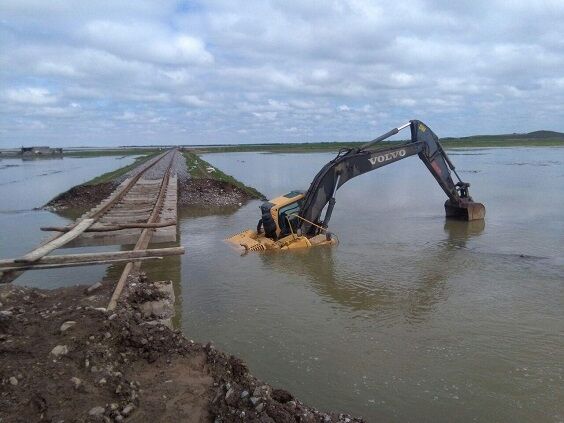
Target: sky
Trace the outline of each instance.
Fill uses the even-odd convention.
[[[156,144],[192,144],[369,140],[413,118],[426,122],[440,137],[523,132],[544,129],[564,131],[564,0],[405,0],[383,1],[353,0],[208,1],[134,0],[1,0],[0,5],[0,148],[28,145],[76,146],[106,146]]]

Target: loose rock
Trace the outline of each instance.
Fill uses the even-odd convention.
[[[99,289],[103,286],[100,282],[97,282],[87,288],[86,291],[86,292],[90,294],[91,293]]]
[[[126,405],[121,412],[122,415],[126,417],[130,415],[133,411],[135,408],[135,406],[134,405],[130,403],[131,404]]]
[[[60,332],[64,332],[66,331],[75,325],[76,325],[76,322],[74,321],[67,321],[63,323],[60,328]]]
[[[105,410],[105,408],[100,406],[97,406],[90,409],[89,414],[91,416],[100,416],[104,414]]]
[[[82,384],[82,380],[77,377],[73,377],[70,379],[72,383],[73,384],[75,389],[79,389]]]
[[[252,376],[242,360],[224,353],[210,345],[205,346],[184,338],[181,332],[171,330],[161,325],[146,325],[138,305],[154,299],[154,284],[141,277],[136,277],[128,285],[116,317],[109,319],[112,313],[100,313],[93,309],[107,303],[110,292],[104,292],[91,301],[86,300],[83,287],[76,286],[49,291],[0,285],[0,296],[6,309],[12,311],[15,316],[0,316],[0,324],[2,355],[0,371],[4,376],[4,390],[0,389],[0,417],[5,421],[99,421],[116,422],[132,420],[159,421],[165,408],[174,421],[189,421],[192,415],[198,415],[201,421],[232,423],[239,421],[252,421],[256,423],[293,422],[322,422],[326,415],[277,390],[272,396],[272,388]],[[67,335],[64,344],[58,345],[62,336],[59,330],[63,322],[78,322],[72,328],[72,337]],[[331,421],[343,423],[348,416],[331,414]],[[24,295],[29,295],[32,305],[21,308]],[[64,356],[64,361],[52,360]],[[19,385],[12,385],[15,378]],[[112,336],[107,340],[106,332]],[[350,419],[355,423],[361,419]]]
[[[63,356],[67,354],[68,354],[69,350],[67,346],[65,345],[58,345],[52,349],[51,354],[57,357]]]

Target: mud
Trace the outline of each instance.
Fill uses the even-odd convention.
[[[88,210],[94,207],[111,194],[117,187],[119,183],[112,181],[103,183],[91,185],[78,185],[59,195],[47,203],[43,208],[52,211],[61,211],[69,209],[73,209]]]
[[[122,421],[145,422],[193,421],[202,422],[300,422],[363,421],[343,414],[324,413],[303,404],[286,391],[273,388],[252,376],[242,360],[218,351],[211,344],[203,345],[187,339],[180,333],[154,321],[155,316],[142,314],[143,303],[160,298],[161,294],[154,292],[156,285],[142,276],[130,278],[128,288],[115,313],[104,310],[111,293],[111,284],[105,284],[90,293],[84,285],[47,291],[8,285],[0,288],[0,422],[26,422],[35,421],[58,422]]]

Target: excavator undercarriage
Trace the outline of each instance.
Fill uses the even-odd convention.
[[[424,124],[417,119],[392,130],[358,148],[342,149],[335,158],[324,166],[317,174],[306,192],[294,191],[261,204],[261,217],[255,230],[245,230],[225,240],[247,251],[284,250],[336,244],[335,236],[327,229],[336,201],[335,197],[336,191],[347,181],[357,176],[417,154],[434,177],[447,196],[445,207],[446,217],[469,221],[485,219],[485,208],[483,204],[474,202],[469,193],[470,184],[462,181],[456,171],[455,167],[442,147],[437,136]],[[380,149],[373,149],[374,145],[409,127],[411,131],[411,139],[406,144]],[[451,172],[458,178],[457,184],[453,181]],[[326,210],[322,219],[323,210]]]

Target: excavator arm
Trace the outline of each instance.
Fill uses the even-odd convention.
[[[313,180],[301,203],[299,214],[299,228],[304,235],[311,236],[318,234],[321,227],[327,228],[335,203],[335,193],[343,184],[355,177],[411,156],[418,154],[421,159],[444,191],[448,198],[445,206],[447,217],[455,217],[467,220],[484,219],[485,209],[482,204],[473,202],[468,192],[469,184],[461,181],[454,167],[433,131],[420,121],[413,120],[408,123],[392,130],[358,148],[342,149],[337,156],[320,170]],[[372,148],[378,143],[396,134],[407,127],[411,129],[411,140],[404,144],[397,146],[375,150]],[[327,205],[327,210],[322,221],[321,219],[322,211]],[[456,175],[458,182],[453,181],[451,171]]]

